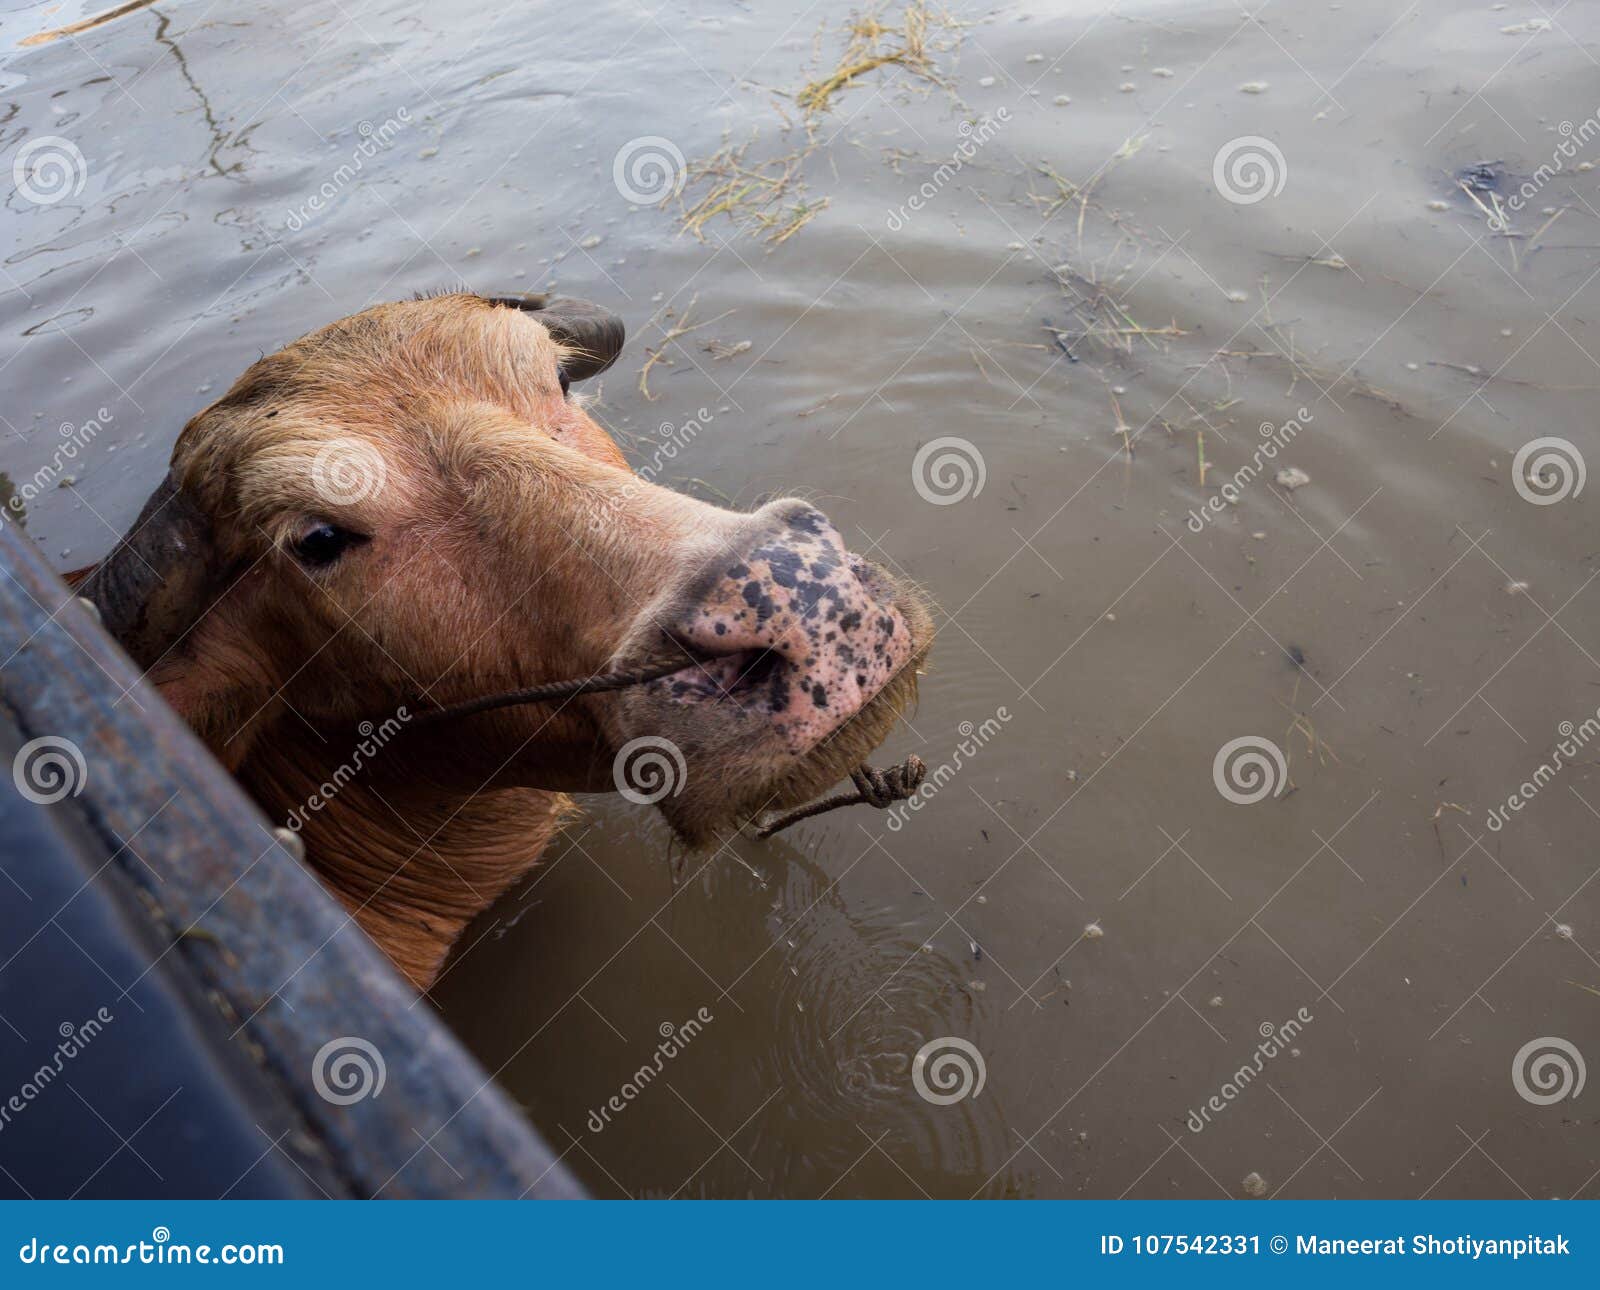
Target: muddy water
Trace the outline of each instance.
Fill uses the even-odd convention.
[[[1588,1100],[1529,1101],[1512,1076],[1524,1044],[1553,1038],[1600,1062],[1600,781],[1583,723],[1600,704],[1595,486],[1551,503],[1513,462],[1530,439],[1558,436],[1566,463],[1595,457],[1600,241],[1593,12],[1517,5],[1276,4],[1251,21],[1229,4],[955,6],[968,27],[930,37],[940,88],[892,65],[843,90],[818,122],[805,200],[830,204],[780,246],[712,221],[702,242],[618,193],[612,160],[632,139],[661,135],[692,161],[757,134],[750,161],[798,148],[791,91],[837,62],[847,7],[594,4],[585,11],[444,5],[159,4],[7,58],[4,154],[53,134],[82,151],[82,189],[42,205],[9,188],[3,220],[5,421],[0,466],[27,495],[28,530],[64,569],[101,554],[159,476],[177,427],[261,351],[369,302],[460,280],[487,290],[557,287],[614,304],[630,321],[636,356],[603,380],[598,413],[662,480],[741,503],[802,488],[863,548],[920,580],[940,605],[940,633],[919,709],[883,756],[922,755],[940,787],[915,814],[840,813],[706,857],[681,857],[645,809],[597,799],[543,869],[472,929],[433,1002],[600,1195],[1212,1196],[1245,1194],[1247,1174],[1279,1196],[1593,1196],[1600,1144]],[[94,7],[21,5],[4,16],[5,49]],[[1249,202],[1250,167],[1213,178],[1219,150],[1261,135],[1268,196]],[[706,323],[669,344],[642,397],[636,370],[674,324]],[[1248,738],[1266,787],[1218,751]],[[57,449],[89,420],[104,424],[64,467]],[[1455,182],[1463,174],[1510,228],[1495,228]]]

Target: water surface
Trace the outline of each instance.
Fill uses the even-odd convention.
[[[796,488],[826,507],[852,544],[916,578],[939,604],[939,636],[919,708],[882,756],[922,755],[942,786],[916,814],[839,813],[705,857],[681,857],[647,811],[598,798],[540,871],[474,927],[431,1000],[599,1195],[1210,1197],[1264,1189],[1288,1197],[1593,1195],[1600,1148],[1588,1100],[1527,1101],[1511,1076],[1520,1048],[1553,1036],[1600,1063],[1600,789],[1589,744],[1493,830],[1488,820],[1600,706],[1595,485],[1549,505],[1512,467],[1529,440],[1555,436],[1594,461],[1600,259],[1595,16],[1588,5],[1308,4],[959,4],[929,38],[939,86],[891,64],[844,88],[815,122],[803,200],[829,205],[777,246],[716,219],[695,239],[664,209],[619,193],[612,162],[633,140],[659,135],[691,162],[752,138],[751,161],[806,145],[792,93],[838,61],[846,3],[564,6],[160,2],[42,45],[24,39],[90,16],[95,4],[7,6],[0,152],[57,136],[84,159],[56,202],[8,190],[0,231],[5,298],[0,468],[26,493],[27,529],[62,570],[102,555],[160,477],[177,429],[259,354],[368,303],[460,281],[487,291],[555,288],[610,304],[629,320],[633,353],[599,384],[597,414],[663,481],[745,505]],[[981,1055],[983,1091],[943,1106],[917,1093],[914,1055],[953,1037]],[[1218,791],[1218,750],[1243,737],[1271,743],[1269,796],[1244,805]],[[1260,201],[1228,201],[1213,173],[1218,154],[1251,137],[1274,190]],[[972,478],[913,469],[919,448],[951,437]],[[643,397],[637,369],[684,318],[708,324],[669,343]],[[57,447],[89,421],[104,427],[63,467]],[[1491,208],[1533,188],[1498,229],[1460,186]],[[681,1041],[641,1087],[668,1026]]]

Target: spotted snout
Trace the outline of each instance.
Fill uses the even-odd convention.
[[[769,719],[775,734],[793,754],[806,753],[864,707],[912,657],[915,648],[907,621],[895,603],[892,583],[876,566],[846,551],[838,531],[822,513],[804,503],[792,500],[774,503],[753,516],[742,550],[713,563],[696,585],[671,634],[706,662],[669,680],[670,698],[684,704],[729,703]]]

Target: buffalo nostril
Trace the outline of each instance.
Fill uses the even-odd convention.
[[[855,581],[871,593],[876,594],[882,591],[882,575],[880,569],[859,555],[850,552],[847,558],[848,568]]]
[[[765,685],[782,664],[782,657],[773,649],[760,649],[742,670],[739,679],[739,684],[754,688]]]

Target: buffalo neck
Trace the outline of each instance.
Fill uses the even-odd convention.
[[[237,776],[275,825],[292,829],[304,842],[306,861],[354,919],[420,990],[433,983],[449,950],[467,925],[534,866],[572,808],[564,794],[520,787],[490,787],[471,792],[432,777],[402,745],[375,748],[369,737],[352,753],[349,743],[309,729],[296,736],[280,729],[277,737],[258,740]],[[369,760],[359,757],[361,748],[373,749]]]

